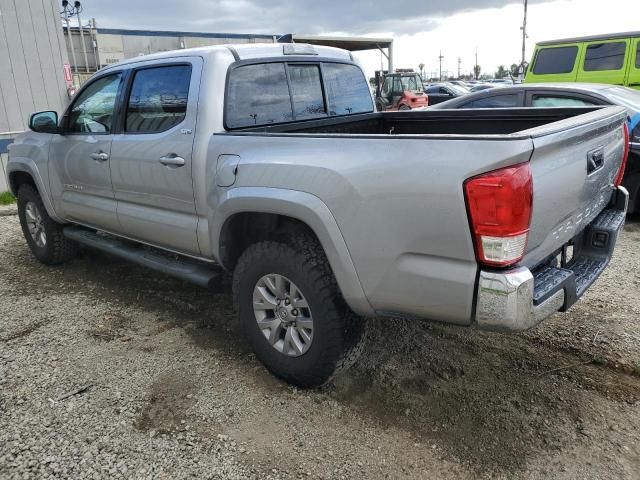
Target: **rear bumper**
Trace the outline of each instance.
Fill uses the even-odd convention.
[[[532,270],[522,267],[506,271],[481,271],[479,277],[475,319],[478,327],[483,329],[514,332],[529,329],[557,311],[566,311],[577,301],[599,276],[609,263],[619,234],[624,225],[628,202],[628,192],[623,187],[619,187],[614,194],[610,205],[574,239],[573,258],[564,266],[554,266],[552,262],[537,266]]]

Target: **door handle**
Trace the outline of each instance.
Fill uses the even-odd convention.
[[[104,162],[108,160],[110,156],[106,153],[101,151],[99,152],[95,152],[90,154],[90,158],[97,161]]]
[[[185,165],[185,159],[179,156],[172,154],[173,155],[164,156],[159,159],[160,163],[166,166],[173,167],[180,167]]]

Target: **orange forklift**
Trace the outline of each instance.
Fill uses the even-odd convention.
[[[425,93],[421,77],[417,73],[410,69],[398,69],[393,73],[389,73],[385,71],[376,71],[375,76],[376,98],[376,109],[379,111],[404,111],[428,106],[428,97]]]

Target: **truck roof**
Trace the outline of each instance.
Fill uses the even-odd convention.
[[[537,43],[538,46],[544,46],[560,44],[571,43],[576,43],[588,41],[596,41],[618,39],[633,38],[640,37],[640,31],[634,31],[630,32],[624,32],[608,34],[604,34],[589,36],[569,38],[553,40],[543,41]]]
[[[120,66],[144,61],[183,56],[208,56],[213,53],[222,51],[229,52],[238,60],[247,60],[265,58],[297,56],[330,58],[341,60],[354,60],[351,52],[339,48],[299,43],[256,43],[254,44],[226,44],[167,51],[130,58],[108,66],[104,70]]]

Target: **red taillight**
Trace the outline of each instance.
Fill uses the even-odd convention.
[[[617,175],[614,184],[616,188],[621,185],[624,176],[628,158],[629,152],[629,132],[627,122],[624,125],[624,139],[623,154],[621,163],[620,168]]]
[[[464,184],[465,194],[476,251],[477,260],[482,264],[494,266],[509,266],[521,260],[525,252],[531,220],[533,192],[532,177],[529,162],[501,169],[470,178]]]

